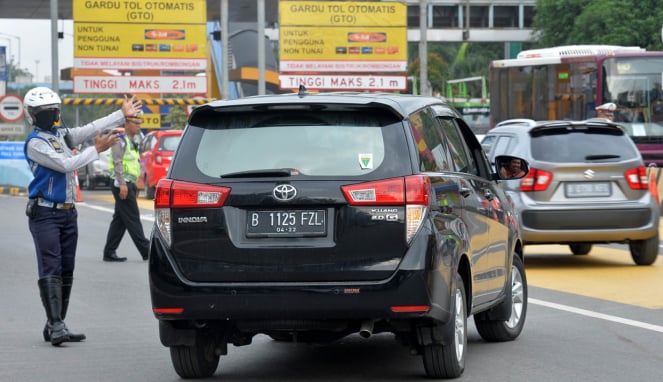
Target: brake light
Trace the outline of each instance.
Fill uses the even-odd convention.
[[[644,166],[640,166],[629,170],[624,173],[624,176],[627,182],[632,189],[638,189],[645,190],[649,188],[648,178],[646,169]]]
[[[230,188],[197,184],[178,181],[170,179],[161,179],[157,184],[155,194],[155,223],[165,242],[169,247],[172,241],[171,220],[171,209],[178,208],[217,208],[223,206],[231,190]]]
[[[520,184],[520,190],[524,192],[541,191],[546,190],[552,181],[553,175],[552,173],[547,171],[534,168],[531,168],[528,173],[525,177],[521,179]]]
[[[341,189],[346,199],[350,205],[405,205],[404,178],[391,179],[365,183],[342,186]]]
[[[405,178],[406,194],[406,201],[408,205],[413,204],[418,204],[428,206],[429,202],[430,193],[431,187],[429,178],[422,176],[410,176]]]
[[[394,205],[405,206],[406,232],[406,241],[409,243],[423,223],[429,202],[431,188],[430,181],[427,177],[415,175],[402,178],[397,178],[357,184],[342,186],[341,189],[348,203],[355,206],[390,205]]]
[[[155,194],[155,208],[217,208],[223,205],[230,192],[231,188],[197,184],[166,179],[162,179],[158,182]]]

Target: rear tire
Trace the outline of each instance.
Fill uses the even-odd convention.
[[[633,241],[630,242],[629,245],[630,250],[633,261],[638,265],[649,265],[653,264],[656,260],[658,256],[659,242],[659,235],[655,234],[657,235],[649,239]]]
[[[458,378],[464,371],[467,348],[467,305],[466,294],[464,284],[462,278],[456,274],[456,284],[453,297],[452,316],[453,324],[448,326],[449,333],[445,333],[447,338],[452,338],[453,342],[446,345],[438,344],[433,338],[431,344],[422,346],[422,355],[424,366],[426,373],[429,378]]]
[[[170,346],[171,359],[174,369],[181,378],[203,378],[212,376],[218,367],[219,359],[219,355],[216,355],[213,342],[199,334],[196,338],[194,346]]]
[[[511,270],[510,285],[510,292],[512,296],[512,301],[511,314],[508,320],[491,320],[488,316],[488,312],[483,312],[474,316],[475,325],[481,337],[486,341],[495,342],[511,341],[517,338],[523,330],[527,311],[528,289],[524,265],[519,256],[514,256]]]
[[[569,245],[571,252],[575,255],[586,255],[590,252],[592,248],[592,244],[590,243],[573,243]]]

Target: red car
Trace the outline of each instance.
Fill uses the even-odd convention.
[[[143,138],[140,150],[141,174],[137,185],[139,189],[145,189],[145,194],[147,199],[154,199],[156,185],[160,179],[164,178],[168,172],[174,152],[179,144],[183,130],[159,130],[150,132]]]

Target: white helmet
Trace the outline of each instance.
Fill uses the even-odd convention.
[[[34,115],[44,109],[51,109],[53,108],[60,109],[61,100],[59,96],[49,88],[45,87],[37,87],[28,91],[24,97],[24,105],[29,122],[33,124]]]

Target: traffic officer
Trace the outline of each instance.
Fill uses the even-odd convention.
[[[136,184],[140,174],[140,159],[138,147],[136,141],[140,136],[140,131],[141,118],[130,117],[125,120],[125,131],[119,142],[112,146],[109,169],[113,180],[111,189],[115,202],[115,210],[108,230],[106,243],[103,250],[103,261],[120,262],[126,261],[127,257],[119,257],[116,252],[126,230],[128,231],[143,260],[148,260],[149,240],[145,237],[142,224],[140,220],[140,213],[137,201],[138,190]]]
[[[39,278],[38,283],[41,298],[47,317],[47,322],[43,331],[44,340],[57,347],[64,342],[77,342],[86,339],[85,335],[71,332],[64,323],[72,287],[78,236],[77,213],[74,202],[77,198],[75,170],[97,159],[98,153],[106,150],[119,140],[118,135],[111,132],[102,135],[102,130],[120,125],[126,117],[136,115],[143,104],[133,96],[130,100],[125,96],[121,109],[79,128],[67,129],[56,126],[60,116],[61,101],[58,95],[47,87],[37,87],[28,91],[24,98],[27,119],[35,129],[27,137],[24,148],[26,158],[34,177],[28,186],[29,198],[25,213],[29,218],[29,227],[35,244]],[[75,154],[72,148],[93,137],[95,144]]]
[[[610,121],[614,121],[614,113],[616,109],[617,108],[615,103],[610,102],[597,106],[596,108],[597,118],[601,118],[606,119]]]

